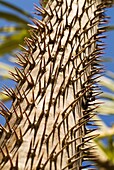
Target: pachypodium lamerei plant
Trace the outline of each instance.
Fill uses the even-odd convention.
[[[15,90],[6,87],[5,90],[6,95],[12,97],[12,106],[9,111],[1,102],[1,113],[6,119],[6,124],[3,128],[1,124],[0,135],[0,169],[4,170],[8,169],[13,170],[69,170],[67,169],[78,170],[86,168],[81,164],[85,161],[95,159],[92,154],[93,148],[91,145],[91,140],[97,136],[92,134],[95,129],[92,128],[94,124],[93,120],[91,118],[95,115],[95,110],[98,105],[96,98],[99,93],[99,89],[96,84],[97,82],[97,78],[102,70],[99,63],[103,48],[103,43],[101,39],[105,37],[102,33],[105,32],[105,28],[101,25],[107,22],[107,19],[104,13],[104,9],[110,4],[110,1],[94,0],[49,0],[45,8],[42,9],[35,5],[36,13],[42,15],[42,22],[36,18],[32,19],[34,24],[29,26],[33,29],[30,30],[31,38],[25,38],[26,46],[24,49],[23,53],[18,55],[19,64],[23,67],[21,70],[17,68],[15,69],[15,73],[11,73],[14,80],[18,83]],[[89,168],[90,164],[85,166]]]

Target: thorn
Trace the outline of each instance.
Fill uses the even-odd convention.
[[[4,117],[6,118],[6,122],[9,121],[12,115],[12,114],[6,106],[1,102],[0,103],[0,114]]]
[[[19,116],[14,105],[14,103],[12,103],[13,110],[16,116],[17,120],[16,119],[16,124],[20,124],[21,121],[23,117],[22,113],[20,111],[20,115]]]
[[[8,149],[6,144],[4,144],[5,146],[6,151],[7,155],[7,157],[6,155],[3,159],[5,158],[4,162],[5,160],[5,164],[9,159],[11,166],[12,169],[14,167],[13,164],[11,156]]]
[[[15,91],[15,95],[18,100],[22,101],[24,99],[22,95],[18,86],[16,86],[17,94]],[[18,97],[18,95],[19,95],[19,96]]]
[[[18,61],[16,63],[20,65],[20,66],[24,66],[24,63],[19,55],[20,54],[15,54],[16,57]]]
[[[6,122],[7,125],[10,133],[12,133],[12,130],[10,126],[9,122]]]
[[[36,170],[37,168],[37,170],[40,169],[38,170],[42,169],[43,165],[42,163],[41,163],[43,158],[44,152],[43,152],[40,157],[38,162]]]
[[[53,15],[52,14],[48,14],[50,13],[44,8],[41,8],[45,11],[45,15],[46,13],[49,17],[49,19],[52,19]]]
[[[34,32],[36,31],[30,30],[29,31],[30,35],[33,41],[36,41],[34,42],[38,41],[38,35]]]
[[[42,21],[37,19],[37,20],[43,27],[44,29],[45,27],[45,23]]]
[[[2,157],[3,157],[0,163],[1,164],[3,162],[7,162],[8,160],[8,158],[6,157],[2,147],[0,145],[0,149],[2,153]]]
[[[51,59],[51,53],[49,43],[47,47],[48,47],[48,52],[49,62]]]
[[[25,114],[29,124],[28,125],[28,126],[23,134],[23,136],[26,134],[29,129],[31,129],[31,131],[34,126],[31,122],[27,113],[25,112],[27,111],[24,112]],[[26,124],[26,121],[25,122]]]
[[[52,150],[50,154],[50,155],[45,162],[42,167],[42,169],[46,169],[45,168],[50,159],[54,159],[54,157],[53,157],[56,149],[58,145],[57,143]]]
[[[44,31],[44,48],[46,52],[46,45],[47,47],[46,42],[46,31]]]
[[[19,158],[18,153],[16,159],[16,164],[15,168],[18,169],[20,168],[18,166],[19,162]]]
[[[60,114],[60,112],[59,112],[53,124],[53,128],[51,132],[49,133],[53,133],[52,140],[52,145],[54,141],[54,136],[55,130],[57,127],[57,122],[59,118]]]
[[[25,37],[24,40],[26,44],[29,49],[29,50],[33,49],[33,45],[32,44],[28,39],[29,38]]]
[[[27,113],[26,112],[25,110],[25,114],[29,123],[30,128],[32,124]]]
[[[0,149],[2,154],[2,160],[0,160],[1,161],[0,163],[1,165],[4,161],[4,164],[8,162],[8,158],[9,159],[7,155],[5,155],[3,150],[1,146],[0,145]]]
[[[18,58],[19,64],[20,64],[24,67],[26,67],[27,63],[27,61],[25,55],[19,52],[18,53],[17,55],[16,53],[17,60]]]
[[[22,90],[23,92],[24,97],[27,103],[27,106],[31,105],[30,104],[29,99],[28,101],[27,95],[26,95],[24,90]]]
[[[46,23],[46,27],[49,33],[52,33],[53,29],[53,26],[50,20],[49,21],[49,27]]]
[[[0,124],[0,126],[3,132],[4,131],[7,135],[9,132],[5,127]]]
[[[44,31],[44,27],[45,25],[42,21],[38,20],[35,18],[30,20],[32,20],[32,22],[36,25],[32,27],[34,27],[34,28],[38,30],[39,27],[42,31]],[[30,24],[27,25],[32,26]],[[37,27],[38,28],[36,28],[36,27]]]
[[[62,6],[63,2],[63,0],[56,0],[57,4],[57,6]]]
[[[9,70],[9,74],[13,77],[11,79],[15,81],[15,82],[19,82],[19,76],[17,74],[10,71]]]
[[[15,98],[14,94],[14,90],[12,88],[8,88],[8,87],[4,85],[3,89],[2,87],[3,91],[2,93],[13,99],[13,102]]]
[[[51,16],[54,16],[53,11],[51,8],[51,7],[48,2],[49,11],[50,9]]]
[[[38,30],[38,26],[30,24],[28,24],[26,25],[33,29]]]
[[[58,10],[57,12],[55,8],[55,12],[56,16],[56,21],[60,23],[62,20],[62,8],[60,9],[61,11],[60,12],[60,16],[58,16]]]
[[[41,49],[41,42],[37,41],[40,52],[41,56],[42,55],[46,52],[46,49],[42,48],[44,49]]]
[[[43,9],[39,7],[34,3],[34,7],[36,11],[37,11],[43,16],[45,16],[45,12],[44,9]]]
[[[19,68],[15,67],[15,71],[16,71],[18,77],[23,81],[25,78],[23,74],[20,70]]]
[[[34,80],[29,71],[28,76],[26,74],[23,70],[24,75],[28,77],[26,77],[26,80],[28,83],[29,88],[33,89],[31,88],[34,87],[35,83],[34,84]],[[30,81],[29,79],[30,77]]]
[[[28,49],[23,46],[20,44],[19,45],[24,51],[28,52]]]
[[[35,147],[33,147],[33,141],[31,139],[30,143],[29,150],[28,152],[26,161],[25,166],[26,168],[27,163],[31,157],[31,168],[29,169],[32,169],[34,159],[36,150],[38,145],[39,141],[37,142]]]
[[[14,147],[18,147],[18,149],[21,145],[23,141],[23,138],[21,129],[19,127],[20,137],[18,137],[17,133],[14,129],[14,133],[16,138],[16,142],[14,146]]]
[[[68,13],[69,15],[70,11],[69,7],[71,8],[72,4],[70,4],[68,8],[68,2],[66,0],[65,2],[65,6],[66,4],[65,8],[65,12],[63,13],[66,13],[68,9]]]

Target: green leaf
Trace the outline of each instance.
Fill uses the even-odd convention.
[[[0,80],[8,79],[12,78],[11,77],[8,71],[0,69]]]
[[[8,32],[21,31],[23,28],[23,30],[28,27],[25,25],[24,27],[24,25],[22,26],[7,26],[9,27],[4,26],[0,28],[0,32],[4,32],[8,33]]]
[[[109,78],[105,77],[101,77],[103,78],[100,78],[100,84],[105,87],[112,91],[114,91],[114,81]]]
[[[3,62],[0,62],[0,78],[3,79],[11,79],[11,75],[9,74],[9,70],[10,71],[14,72],[15,71],[14,67],[11,67],[10,65]]]
[[[4,94],[0,92],[0,101],[5,102],[9,101],[11,99],[9,97]]]
[[[99,150],[101,159],[104,159],[106,161],[107,160],[113,163],[114,165],[114,146],[113,142],[114,144],[113,140],[113,136],[111,136],[107,138],[108,143],[107,146],[103,144],[100,140],[95,140],[95,144],[96,143]]]
[[[41,4],[44,8],[46,6],[49,0],[41,0]],[[52,1],[53,1],[54,0],[52,0]]]
[[[106,74],[111,78],[114,79],[114,72],[109,71],[108,70]]]
[[[106,114],[110,115],[112,114],[113,116],[114,114],[114,102],[113,101],[105,100],[104,99],[104,104],[101,105],[97,110],[99,113],[105,115],[105,114],[108,115]]]
[[[19,18],[21,17],[14,15],[16,14],[12,14],[7,12],[0,11],[0,18],[2,18],[8,21],[15,22],[19,24],[19,23],[22,24],[28,24],[28,21],[24,20],[26,19]]]
[[[107,29],[107,31],[114,31],[114,25],[110,26],[108,26]]]
[[[32,17],[29,13],[23,10],[16,6],[4,1],[0,1],[0,5],[1,4],[16,11],[16,12],[20,12],[19,13],[24,15],[28,17]]]
[[[9,71],[14,71],[14,69],[8,64],[1,62],[0,63],[0,69],[4,69],[8,71],[11,70]]]
[[[2,56],[7,53],[11,53],[11,52],[19,47],[19,44],[22,44],[23,42],[24,37],[28,36],[28,34],[27,30],[22,30],[22,31],[15,34],[10,35],[12,36],[7,36],[5,40],[4,39],[3,43],[0,44],[0,56]]]
[[[105,92],[101,94],[100,97],[114,101],[114,94],[112,93]]]

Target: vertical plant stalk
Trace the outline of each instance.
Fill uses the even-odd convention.
[[[99,92],[98,88],[96,85],[97,77],[101,70],[99,62],[99,58],[102,54],[103,42],[99,39],[105,37],[101,35],[105,31],[104,27],[97,27],[106,21],[104,13],[105,3],[101,1],[89,0],[54,0],[53,2],[49,1],[45,8],[41,9],[35,5],[35,10],[43,16],[43,20],[41,21],[36,18],[32,20],[35,25],[29,25],[33,28],[30,32],[31,38],[25,38],[27,48],[24,47],[24,53],[18,55],[19,64],[22,66],[22,70],[16,68],[15,73],[11,73],[17,83],[16,90],[5,88],[6,95],[11,96],[13,101],[11,109],[9,111],[1,102],[1,113],[6,119],[6,124],[4,128],[1,124],[0,155],[0,169],[4,170],[8,169],[31,170],[54,170],[83,169],[82,162],[87,160],[91,160],[93,148],[90,145],[91,140],[97,136],[92,134],[93,128],[92,129],[93,123],[91,119],[95,115],[95,110],[98,105],[95,100]],[[88,168],[91,165],[87,165]]]

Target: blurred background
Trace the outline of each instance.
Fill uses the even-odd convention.
[[[27,24],[31,22],[30,18],[34,17],[34,10],[33,3],[39,5],[40,7],[40,4],[38,0],[29,0],[25,1],[21,0],[0,0],[0,91],[2,91],[3,86],[7,86],[13,88],[15,88],[15,82],[10,79],[11,75],[10,76],[9,71],[13,71],[15,66],[17,67],[19,66],[15,63],[16,61],[16,55],[17,51],[19,51],[22,49],[19,47],[19,43],[20,44],[24,45],[24,37],[29,36],[28,28]],[[103,40],[106,45],[106,49],[104,51],[105,53],[102,58],[105,71],[105,72],[102,78],[100,78],[101,82],[100,81],[101,89],[105,92],[101,95],[100,100],[104,102],[98,110],[98,114],[99,115],[94,118],[100,120],[100,125],[102,125],[99,129],[100,134],[101,134],[95,142],[97,145],[100,152],[100,154],[104,159],[105,160],[109,161],[112,167],[113,166],[114,168],[114,7],[111,7],[105,11],[106,15],[110,17],[108,25],[109,26],[106,33],[104,34],[108,37],[107,38]],[[9,98],[1,93],[0,94],[0,100],[5,103],[8,108],[10,108],[11,104],[11,102]],[[5,119],[0,114],[0,122],[2,125],[5,124]],[[41,19],[40,15],[38,19]]]

